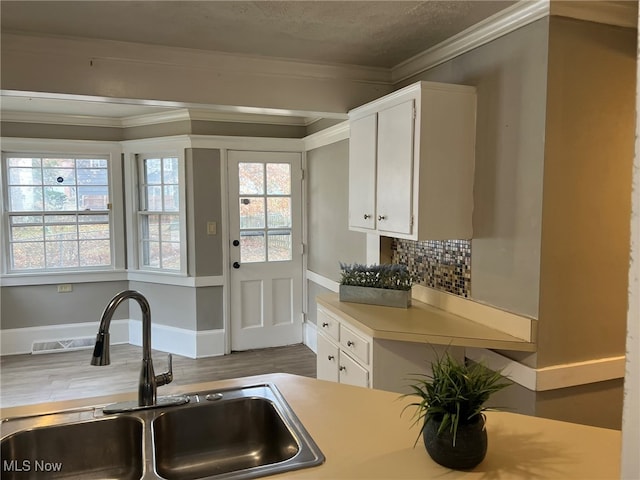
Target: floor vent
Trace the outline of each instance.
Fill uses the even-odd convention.
[[[66,339],[38,342],[34,342],[32,345],[32,354],[52,353],[57,352],[63,352],[75,350],[92,348],[94,346],[95,338],[89,337],[82,338]]]

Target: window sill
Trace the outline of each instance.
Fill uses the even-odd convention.
[[[90,283],[116,281],[126,281],[128,278],[126,270],[109,270],[107,271],[97,271],[55,272],[19,273],[5,274],[0,277],[0,286],[5,287],[14,286],[45,285],[65,283]]]

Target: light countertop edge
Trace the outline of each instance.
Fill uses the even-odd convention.
[[[317,303],[331,312],[344,318],[357,329],[375,339],[380,339],[431,344],[533,352],[537,349],[535,344],[454,314],[445,311],[413,299],[412,306],[406,309],[346,302],[341,302],[336,293],[318,295],[316,299]]]

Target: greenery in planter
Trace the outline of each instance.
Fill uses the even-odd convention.
[[[510,385],[500,371],[495,372],[490,370],[480,363],[460,363],[447,352],[431,363],[432,375],[420,375],[410,387],[414,391],[402,397],[417,396],[419,401],[409,404],[404,408],[415,407],[415,423],[423,422],[416,443],[423,431],[428,420],[441,421],[437,434],[439,435],[448,428],[452,434],[454,448],[459,425],[475,423],[480,415],[484,422],[484,411],[489,409],[484,405],[492,394]]]
[[[341,275],[340,284],[347,285],[397,290],[411,290],[413,279],[405,265],[395,264],[389,264],[373,265],[369,266],[361,264],[345,264],[340,261]]]

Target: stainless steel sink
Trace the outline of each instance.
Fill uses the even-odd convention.
[[[37,427],[16,432],[4,438],[1,443],[2,478],[7,480],[12,479],[62,478],[67,479],[138,479],[142,477],[144,460],[143,451],[143,422],[135,417],[117,416],[59,425]]]
[[[273,383],[245,387],[188,394],[189,404],[105,416],[101,406],[52,414],[2,420],[2,479],[45,478],[121,479],[160,478],[168,479],[249,479],[318,465],[324,462],[324,456]]]

